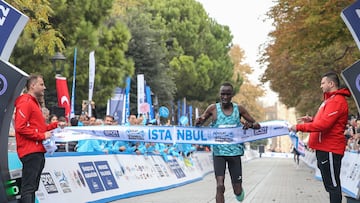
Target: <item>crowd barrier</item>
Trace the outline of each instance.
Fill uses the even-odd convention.
[[[58,152],[46,157],[46,163],[41,175],[41,179],[39,189],[36,193],[37,202],[42,203],[85,202],[92,202],[96,203],[107,202],[129,197],[160,191],[176,187],[196,181],[202,180],[204,176],[213,171],[212,156],[210,152],[196,152],[191,155],[192,158],[168,156],[168,160],[164,161],[163,157],[158,155],[111,154],[95,153],[65,152],[66,153]],[[21,176],[21,164],[17,157],[16,153],[9,153],[10,173],[13,179]]]
[[[116,200],[165,190],[201,180],[206,175],[213,172],[213,164],[211,152],[202,152],[196,151],[189,158],[168,156],[168,160],[164,161],[163,157],[158,155],[111,154],[95,153],[65,152],[58,152],[51,155],[46,154],[46,163],[41,178],[39,189],[36,193],[37,202],[41,203],[74,202],[90,202],[97,203],[108,202]],[[9,152],[9,167],[12,180],[21,179],[21,164],[15,152]],[[246,162],[258,157],[259,155],[258,151],[252,150],[245,150],[242,160]],[[14,192],[19,194],[19,187],[15,187]]]
[[[116,154],[91,153],[69,152],[58,152],[51,155],[46,155],[46,163],[41,178],[39,189],[36,193],[37,202],[41,203],[74,202],[86,202],[101,203],[165,190],[198,181],[203,179],[203,177],[213,171],[212,157],[211,152],[195,152],[189,158],[168,156],[168,160],[166,162],[161,155],[152,155]],[[346,196],[359,200],[360,192],[360,153],[346,152],[342,161],[341,176],[342,189]],[[11,179],[21,179],[21,164],[15,152],[9,152],[9,164]],[[314,152],[306,151],[305,156],[300,159],[315,171],[315,178],[321,181],[321,175],[316,165],[316,158]],[[246,162],[259,157],[258,151],[252,150],[246,150],[242,160]],[[294,155],[287,153],[274,153],[266,152],[261,157],[292,158]],[[18,192],[19,188],[14,188],[14,193]]]
[[[360,155],[359,153],[349,152],[345,152],[345,154],[342,160],[342,164],[340,178],[341,179],[342,191],[348,196],[355,199],[359,199],[360,195]],[[321,174],[318,168],[317,169],[317,164],[316,157],[314,152],[307,151],[306,150],[305,155],[302,159],[309,167],[314,168],[315,172],[315,178],[319,180],[323,180],[321,178]]]

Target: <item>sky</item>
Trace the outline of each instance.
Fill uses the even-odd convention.
[[[264,21],[266,17],[265,14],[274,3],[270,0],[196,0],[201,3],[208,14],[211,18],[215,19],[218,24],[230,26],[229,27],[233,36],[233,44],[238,44],[245,52],[245,63],[249,64],[253,69],[254,73],[248,78],[255,84],[259,84],[259,77],[264,72],[264,68],[261,69],[259,64],[255,61],[259,58],[259,46],[268,41],[268,34],[273,28],[269,20]],[[261,100],[265,102],[266,101],[265,105],[271,105],[277,101],[277,94],[270,90],[269,84],[265,84],[266,95]]]

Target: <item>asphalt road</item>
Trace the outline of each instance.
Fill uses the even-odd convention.
[[[246,194],[244,203],[325,203],[329,202],[328,194],[325,190],[321,181],[314,178],[314,170],[309,167],[300,161],[300,165],[296,166],[293,159],[283,158],[259,158],[243,163],[243,185]],[[113,203],[192,203],[215,203],[215,179],[212,173],[203,178],[203,180],[180,187],[160,192],[114,201]],[[237,201],[233,194],[229,175],[227,174],[225,179],[226,183],[225,199],[226,203],[236,203]],[[344,196],[342,203],[347,202]]]

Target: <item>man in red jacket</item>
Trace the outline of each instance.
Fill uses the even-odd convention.
[[[346,140],[344,133],[348,118],[348,105],[345,97],[349,97],[351,94],[347,88],[339,88],[340,81],[336,73],[332,72],[328,72],[322,76],[321,84],[320,86],[324,94],[324,102],[321,104],[315,117],[305,116],[300,119],[303,123],[292,126],[291,130],[295,131],[310,132],[310,135],[308,143],[308,147],[316,150],[317,165],[320,170],[325,188],[330,197],[330,203],[341,203],[342,199],[342,194],[340,180],[340,174],[341,162],[346,146]]]
[[[47,125],[44,117],[42,113],[41,107],[37,98],[40,98],[44,96],[44,91],[46,88],[44,84],[43,77],[40,75],[31,75],[28,80],[26,85],[27,93],[20,96],[16,99],[15,104],[16,111],[15,112],[15,129],[17,148],[17,152],[23,166],[22,170],[21,197],[21,203],[35,203],[35,193],[38,189],[40,178],[40,176],[45,164],[45,158],[44,156],[45,150],[43,146],[42,141],[52,136],[49,131],[57,127],[58,122]]]

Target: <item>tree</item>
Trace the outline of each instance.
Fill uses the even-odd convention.
[[[96,66],[96,71],[94,91],[94,96],[93,100],[97,103],[98,108],[104,109],[108,98],[110,98],[116,86],[124,86],[125,77],[133,74],[134,71],[133,62],[125,57],[125,52],[128,47],[128,42],[130,38],[130,34],[126,26],[120,22],[111,21],[110,12],[113,5],[113,1],[103,1],[99,0],[89,1],[85,0],[71,1],[67,1],[55,0],[50,3],[45,0],[44,5],[32,4],[35,7],[41,7],[46,6],[53,9],[51,13],[44,14],[41,18],[47,18],[49,25],[59,31],[63,37],[62,42],[67,48],[63,50],[60,45],[53,46],[51,51],[33,54],[28,50],[33,50],[35,46],[33,42],[38,33],[32,30],[28,35],[24,33],[21,37],[14,51],[13,58],[13,62],[27,72],[41,72],[47,82],[49,97],[56,97],[53,93],[55,88],[54,79],[55,74],[51,67],[49,59],[55,51],[62,51],[67,58],[63,75],[68,78],[68,81],[72,81],[72,69],[71,64],[74,47],[78,50],[77,56],[76,95],[76,99],[77,106],[81,106],[81,100],[88,99],[88,56],[91,51],[95,50]],[[51,39],[43,38],[39,40],[49,41]],[[37,20],[41,21],[43,19],[35,19],[36,16],[30,20]]]
[[[244,57],[244,52],[239,45],[234,45],[231,49],[229,54],[233,62],[234,66],[234,77],[242,78],[242,84],[239,91],[235,95],[233,98],[234,101],[244,106],[250,113],[254,118],[254,119],[259,121],[264,120],[265,113],[263,108],[258,101],[259,98],[264,95],[264,89],[259,85],[255,85],[250,82],[247,76],[253,72],[253,71],[249,65],[243,63]]]
[[[273,90],[279,93],[280,101],[289,107],[296,107],[297,111],[303,114],[314,114],[322,97],[320,89],[315,87],[319,87],[319,82],[322,74],[331,70],[335,71],[339,73],[346,67],[352,64],[359,56],[358,51],[352,38],[344,23],[341,19],[339,15],[342,9],[353,2],[348,0],[336,1],[327,1],[323,0],[309,1],[300,1],[302,0],[290,1],[280,0],[268,13],[268,17],[274,20],[275,30],[269,34],[272,38],[263,53],[261,60],[262,64],[267,67],[262,78],[263,82],[270,81],[270,85]]]
[[[15,47],[10,59],[10,62],[24,71],[28,73],[41,73],[44,77],[47,87],[55,87],[54,79],[52,76],[50,81],[47,76],[51,75],[55,75],[52,71],[49,59],[56,51],[61,51],[65,49],[62,33],[58,29],[53,26],[50,20],[54,13],[49,1],[45,0],[40,4],[33,0],[25,1],[6,1],[30,18],[24,29]],[[49,91],[50,88],[47,91],[49,96],[54,97],[55,95],[55,91]]]
[[[62,40],[63,36],[59,30],[54,28],[48,18],[55,14],[54,13],[53,9],[52,9],[48,0],[43,0],[41,4],[40,4],[35,0],[20,1],[12,0],[7,0],[7,4],[8,3],[29,17],[29,21],[26,26],[23,33],[23,38],[31,39],[33,40],[27,40],[26,42],[31,44],[33,48],[30,53],[37,55],[46,55],[50,53],[50,56],[54,54],[56,48],[61,52],[65,47]],[[23,41],[20,44],[25,42]]]
[[[210,60],[206,55],[202,55],[197,61],[194,61],[194,57],[192,56],[181,55],[181,56],[175,58],[169,63],[175,76],[175,81],[177,85],[177,95],[185,97],[189,100],[201,100],[201,98],[206,98],[206,95],[202,92],[209,92],[211,87],[209,85],[212,81],[208,73],[208,67],[213,65]],[[203,91],[193,91],[201,89]]]
[[[152,18],[149,13],[143,12],[142,7],[137,9],[132,9],[127,11],[126,23],[132,35],[129,45],[129,49],[126,53],[126,56],[134,61],[136,69],[134,77],[132,78],[131,93],[137,93],[136,80],[136,75],[140,74],[144,74],[147,85],[151,87],[152,92],[156,95],[162,104],[169,104],[173,99],[176,89],[171,72],[170,71],[167,59],[167,54],[166,42],[164,36],[166,36],[166,30],[160,18]],[[136,103],[137,99],[136,94],[132,94],[131,99],[132,112],[136,112]]]
[[[168,105],[171,101],[181,99],[186,97],[189,102],[193,100],[206,101],[212,101],[217,98],[218,88],[223,81],[232,81],[233,69],[233,65],[228,54],[232,37],[228,27],[219,25],[214,21],[208,17],[201,5],[197,2],[193,0],[180,1],[176,0],[165,1],[161,0],[140,0],[138,1],[132,1],[133,7],[122,6],[124,15],[123,19],[129,27],[132,35],[127,56],[134,60],[136,69],[135,74],[143,73],[147,82],[158,97],[160,102]],[[136,91],[136,82],[134,78],[132,81],[132,92]],[[234,80],[234,85],[238,88],[237,80]],[[136,97],[133,95],[131,100],[136,101]]]
[[[218,88],[223,81],[232,81],[233,65],[228,55],[232,38],[228,27],[217,24],[215,21],[209,18],[201,4],[193,0],[172,0],[168,1],[158,0],[152,0],[149,11],[153,16],[161,16],[166,25],[167,37],[175,47],[170,46],[169,49],[170,53],[174,47],[176,51],[170,63],[173,76],[176,83],[177,91],[175,97],[176,100],[186,97],[190,100],[209,101],[213,101],[217,98]],[[233,81],[235,86],[238,87],[237,81]]]
[[[77,48],[76,103],[79,107],[82,99],[87,99],[88,81],[88,56],[91,51],[95,51],[96,71],[94,97],[97,107],[104,108],[107,100],[115,87],[124,85],[125,77],[144,72],[146,80],[161,103],[167,104],[187,96],[189,101],[197,101],[212,102],[217,98],[218,88],[224,81],[232,81],[236,89],[240,87],[241,78],[233,77],[233,65],[228,53],[230,49],[232,37],[228,27],[220,25],[208,16],[200,3],[193,0],[127,0],[110,0],[106,1],[96,0],[91,1],[83,0],[71,1],[53,0],[27,6],[26,2],[19,6],[32,15],[31,20],[42,22],[42,17],[47,20],[34,30],[22,35],[12,57],[13,63],[27,72],[41,72],[45,77],[49,98],[55,99],[55,86],[53,78],[55,74],[49,60],[55,51],[61,51],[67,58],[64,70],[61,74],[68,78],[70,88],[72,79],[72,62],[74,48]],[[47,34],[48,38],[39,38],[39,33],[47,31],[51,27],[56,35]],[[34,42],[39,42],[43,51],[39,51],[33,54],[36,47]],[[39,16],[33,12],[39,12],[43,6],[46,12]],[[47,42],[53,46],[46,46]]]
[[[78,58],[77,65],[78,69],[76,77],[77,81],[77,86],[76,93],[79,105],[82,99],[87,99],[88,79],[88,70],[89,52],[95,51],[96,70],[94,90],[94,96],[93,100],[97,103],[98,107],[105,107],[107,101],[111,96],[116,86],[124,86],[126,77],[133,74],[134,69],[132,61],[125,58],[125,52],[128,47],[128,42],[130,38],[130,34],[126,26],[120,22],[113,21],[109,15],[113,5],[113,1],[105,1],[97,0],[93,1],[79,0],[64,4],[60,1],[54,1],[52,6],[57,6],[55,10],[56,14],[52,20],[53,24],[60,28],[61,31],[66,37],[64,41],[70,52],[76,47],[78,51]]]

